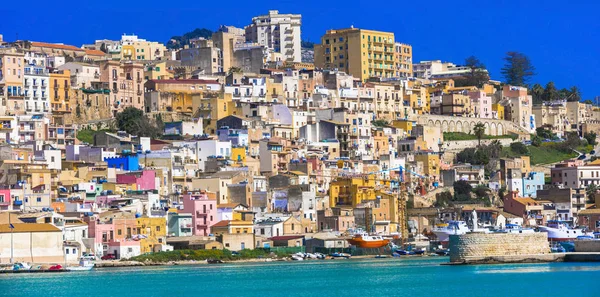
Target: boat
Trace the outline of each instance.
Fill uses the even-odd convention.
[[[356,246],[360,248],[378,248],[383,247],[389,244],[391,240],[386,239],[379,235],[369,235],[365,233],[357,234],[353,237],[347,240],[350,244]]]
[[[540,226],[538,227],[541,232],[548,232],[548,241],[572,241],[576,239],[581,236],[593,236],[593,233],[588,233],[581,229],[576,229],[572,228],[564,222],[560,221],[553,220],[548,222],[546,226]]]
[[[321,259],[321,260],[326,258],[326,255],[321,253],[317,253],[319,252],[313,254],[315,255],[317,259]]]
[[[439,224],[434,227],[432,231],[437,237],[438,241],[439,241],[443,244],[448,243],[450,235],[460,235],[465,234],[470,231],[465,221],[450,221],[445,224]]]
[[[333,256],[331,257],[338,258],[343,258],[348,259],[352,256],[350,254],[346,253],[335,252],[329,255]]]
[[[225,263],[222,260],[218,259],[207,259],[207,263],[210,264],[220,264]]]
[[[531,228],[524,228],[521,226],[517,224],[507,224],[504,229],[498,230],[494,232],[497,233],[505,233],[524,234],[528,234],[535,233],[535,230]]]
[[[92,270],[95,265],[95,256],[91,255],[85,255],[81,257],[80,258],[79,265],[77,266],[68,266],[67,265],[66,270],[71,271],[87,271]]]
[[[293,255],[292,254],[291,259],[294,260],[299,261],[303,261],[304,259],[304,258],[303,254],[299,253],[297,253]]]
[[[25,262],[18,262],[13,265],[12,270],[15,271],[30,270],[32,266]]]

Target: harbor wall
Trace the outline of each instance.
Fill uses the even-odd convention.
[[[547,235],[547,233],[541,232],[529,234],[505,233],[470,233],[462,235],[450,235],[449,247],[450,251],[450,262],[467,264],[472,263],[492,263],[525,262],[552,261],[556,260],[550,254],[550,250]]]
[[[575,248],[575,252],[593,252],[600,252],[600,241],[594,240],[576,240],[575,242],[574,240]]]

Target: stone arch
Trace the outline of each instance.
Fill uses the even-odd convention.
[[[448,123],[445,119],[442,123],[442,132],[448,132]]]
[[[449,131],[451,132],[455,132],[455,123],[454,121],[450,121],[449,126]]]
[[[463,124],[463,132],[469,134],[471,132],[472,132],[470,127],[470,123],[469,121],[465,121]]]
[[[434,121],[433,120],[429,120],[428,122],[428,126],[434,126]]]
[[[456,126],[456,132],[463,132],[463,128],[462,123],[461,121],[457,121]]]
[[[435,125],[437,127],[441,129],[442,128],[442,124],[441,124],[440,120],[436,120]]]
[[[484,134],[489,135],[490,135],[490,126],[488,122],[485,122],[484,125],[485,129],[484,132],[485,130]]]
[[[490,126],[490,130],[491,130],[490,132],[492,136],[496,136],[498,135],[497,132],[497,128],[496,123],[492,122]]]
[[[497,125],[497,132],[498,134],[496,135],[504,135],[505,131],[504,133],[504,128],[503,123],[502,125],[501,123]]]

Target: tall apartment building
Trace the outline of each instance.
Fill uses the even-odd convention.
[[[144,84],[143,72],[144,70],[142,64],[130,62],[122,62],[110,60],[101,62],[100,67],[100,81],[103,83],[108,83],[112,96],[113,112],[118,112],[130,106],[143,110],[144,104],[143,96]]]
[[[364,81],[370,77],[385,77],[385,78],[410,76],[412,72],[412,46],[394,42],[394,33],[376,31],[354,28],[348,28],[350,29],[328,30],[325,35],[321,38],[321,45],[315,45],[315,66],[328,69],[338,69]]]
[[[412,56],[412,46],[410,45],[396,42],[394,46],[395,70],[395,77],[412,77],[413,73]]]
[[[28,113],[32,112],[36,113],[45,112],[50,112],[50,107],[48,95],[49,91],[49,74],[47,68],[44,66],[45,58],[36,62],[36,60],[30,60],[25,63],[24,68],[24,77],[23,81],[24,87],[24,93],[25,109]]]
[[[270,10],[267,15],[257,16],[252,19],[252,23],[246,27],[246,41],[259,44],[273,50],[273,51],[281,54],[285,62],[301,62],[301,14],[279,14],[279,10]]]
[[[15,114],[24,112],[23,87],[24,55],[23,51],[13,48],[0,48],[0,97],[1,101],[0,108],[0,114]]]
[[[56,70],[49,73],[49,99],[51,110],[54,112],[70,112],[72,108],[70,101],[69,91],[71,84],[71,74],[69,70]]]
[[[516,124],[534,134],[536,128],[535,117],[532,112],[532,96],[528,95],[527,88],[523,87],[504,85],[502,92],[502,100],[506,102],[505,109],[505,119],[511,121]]]

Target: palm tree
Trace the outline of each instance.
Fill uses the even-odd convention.
[[[485,131],[485,127],[483,123],[479,122],[473,128],[473,132],[476,136],[478,140],[478,146],[481,146],[481,139],[483,138]]]

